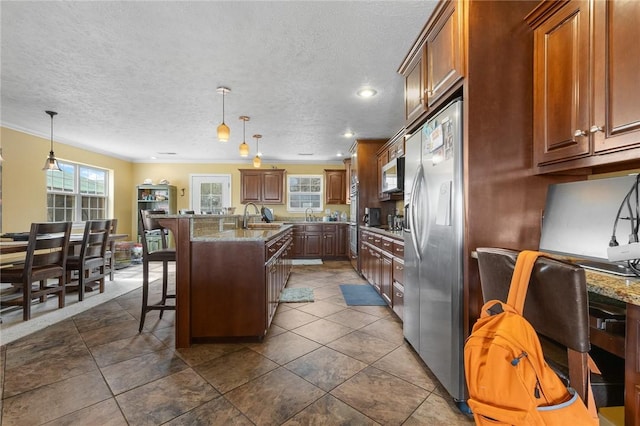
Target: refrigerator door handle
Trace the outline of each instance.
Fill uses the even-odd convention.
[[[417,240],[416,224],[415,219],[415,210],[416,206],[415,201],[417,195],[418,187],[419,183],[423,176],[423,168],[421,164],[418,167],[412,187],[410,202],[410,210],[409,219],[412,244],[419,260],[422,261],[422,254],[419,248],[420,246]]]

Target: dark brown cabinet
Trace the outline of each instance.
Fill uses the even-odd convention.
[[[390,307],[394,307],[397,299],[398,309],[393,309],[402,320],[402,312],[404,288],[402,286],[403,253],[404,243],[402,240],[395,238],[362,228],[360,242],[361,272],[363,276],[380,294]],[[401,294],[396,296],[396,292]],[[402,265],[401,269],[398,265]]]
[[[260,170],[248,169],[240,169],[241,177],[241,203],[244,204],[250,202],[265,204],[284,204],[284,186],[285,170],[281,169]]]
[[[339,169],[324,169],[325,181],[325,204],[346,204],[346,175],[345,170]]]
[[[425,86],[426,102],[429,108],[463,77],[463,51],[461,30],[463,26],[461,21],[463,16],[461,10],[464,2],[455,0],[440,3],[445,6],[436,11],[437,17],[434,25],[428,33],[426,43],[426,50],[425,73],[426,81]]]
[[[299,258],[321,258],[323,251],[323,239],[322,224],[297,224],[293,226],[294,253],[294,257]]]
[[[404,140],[405,130],[404,128],[392,138],[376,153],[377,159],[377,179],[378,197],[379,201],[398,200],[403,199],[404,195],[402,192],[392,193],[383,192],[383,184],[382,167],[395,158],[402,157],[404,154]]]
[[[460,0],[440,2],[433,14],[431,20],[420,35],[416,43],[399,69],[405,80],[405,117],[408,128],[419,119],[423,118],[428,111],[464,77],[464,66],[463,61],[464,55],[462,29],[463,31],[463,16],[462,9],[464,2]]]
[[[349,224],[341,224],[336,226],[337,230],[336,241],[336,247],[335,256],[343,258],[348,256],[349,252]]]
[[[534,161],[540,172],[562,170],[603,165],[637,159],[640,155],[640,87],[637,76],[640,65],[640,48],[637,43],[640,33],[637,18],[640,14],[640,2],[628,2],[572,0],[566,3],[543,3],[529,15],[528,21],[534,28]]]
[[[346,204],[350,204],[351,202],[350,196],[351,196],[352,173],[351,170],[351,158],[350,158],[343,160],[345,167],[345,200]]]

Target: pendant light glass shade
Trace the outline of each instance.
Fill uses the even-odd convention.
[[[53,149],[53,117],[58,113],[53,111],[45,111],[51,118],[51,139],[50,152],[48,157],[45,161],[44,167],[41,169],[47,171],[61,171],[56,158],[55,157]]]
[[[224,98],[225,94],[230,92],[230,89],[223,87],[218,87],[217,92],[222,94],[222,122],[217,128],[217,137],[220,142],[225,142],[229,141],[230,131],[229,127],[225,124],[224,119],[224,105],[225,107]]]
[[[247,157],[249,154],[249,146],[246,142],[245,131],[246,125],[246,121],[248,121],[251,119],[247,116],[240,116],[239,119],[243,121],[243,142],[240,144],[239,149],[239,153],[241,157]]]
[[[253,136],[256,140],[256,155],[253,160],[253,165],[256,169],[261,167],[261,154],[259,150],[259,141],[261,137],[262,139],[262,135],[258,134],[253,135]]]

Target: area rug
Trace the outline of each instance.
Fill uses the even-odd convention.
[[[312,288],[284,288],[281,293],[279,302],[289,303],[314,302],[314,294]]]
[[[340,287],[344,298],[347,305],[352,306],[384,306],[386,303],[373,287],[368,284],[361,284],[357,285],[349,284],[341,284]]]
[[[292,265],[322,265],[323,263],[324,262],[320,259],[293,259],[292,261]]]

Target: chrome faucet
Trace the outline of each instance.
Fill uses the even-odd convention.
[[[249,205],[252,205],[254,207],[256,214],[260,214],[260,212],[258,208],[254,203],[250,202],[246,204],[244,208],[243,219],[243,226],[242,224],[243,229],[247,229],[248,225],[247,209]]]
[[[313,210],[312,208],[308,208],[306,209],[305,210],[305,222],[310,222],[313,214]]]

